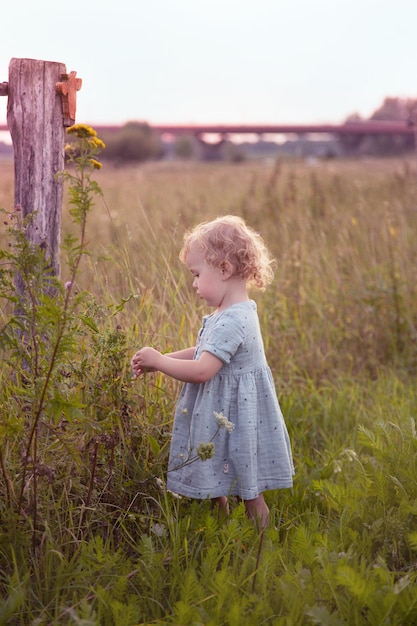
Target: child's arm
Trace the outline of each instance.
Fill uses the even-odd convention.
[[[166,356],[177,359],[185,359],[190,360],[194,358],[195,350],[196,350],[195,346],[193,347],[187,348],[182,350],[170,353],[166,353]]]
[[[183,382],[200,383],[208,381],[219,371],[223,364],[223,362],[212,354],[208,352],[203,352],[200,358],[196,360],[184,358],[176,358],[169,355],[165,355],[150,347],[144,347],[135,354],[131,362],[135,378],[147,370],[159,371],[174,378]]]
[[[195,347],[191,347],[181,350],[170,353],[166,353],[165,356],[174,359],[193,360],[196,348]],[[153,367],[140,368],[136,365],[135,358],[135,354],[131,361],[131,365],[133,372],[135,378],[146,371],[149,372],[157,370]]]

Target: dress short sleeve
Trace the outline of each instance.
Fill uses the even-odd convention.
[[[199,347],[199,352],[207,351],[217,357],[225,363],[229,363],[239,348],[245,337],[246,333],[245,326],[237,309],[232,307],[212,318],[209,331]]]

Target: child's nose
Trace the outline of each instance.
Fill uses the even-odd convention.
[[[198,282],[198,280],[196,276],[193,281],[193,285],[192,283],[193,288],[197,288]]]

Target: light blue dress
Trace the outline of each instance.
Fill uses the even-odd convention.
[[[203,384],[185,383],[180,394],[175,414],[167,476],[167,489],[183,496],[201,499],[235,495],[245,500],[253,499],[266,490],[286,488],[291,487],[294,470],[289,437],[279,405],[271,372],[266,360],[255,301],[250,300],[233,305],[221,312],[205,316],[198,336],[195,359],[207,350],[223,361],[223,365],[212,379]],[[214,442],[215,450],[213,457],[203,461],[197,455],[198,445]],[[221,414],[235,425],[232,430],[219,426],[214,413]]]

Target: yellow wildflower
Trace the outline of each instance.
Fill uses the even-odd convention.
[[[91,127],[85,124],[77,124],[68,128],[67,131],[68,134],[73,134],[79,138],[87,138],[96,137],[97,135],[96,131]]]

